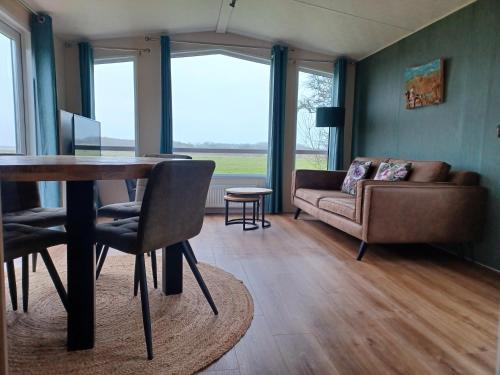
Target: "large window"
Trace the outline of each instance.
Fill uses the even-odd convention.
[[[216,174],[265,175],[267,167],[267,152],[269,121],[269,89],[270,69],[269,64],[218,54],[200,56],[178,57],[172,59],[173,123],[174,152],[185,152],[197,159],[210,159],[216,161]]]
[[[22,92],[22,68],[20,50],[20,34],[5,24],[0,21],[0,153],[9,153],[24,152],[24,134],[25,134],[23,97]]]
[[[101,122],[101,134],[102,154],[115,156],[126,155],[135,155],[136,114],[135,105],[135,72],[134,61],[129,59],[122,59],[118,60],[97,60],[94,66],[94,84],[95,106],[95,116],[96,120]]]
[[[332,106],[333,82],[332,76],[308,71],[299,71],[298,84],[297,125],[296,148],[295,169],[327,169],[327,159],[329,140],[329,128],[316,128],[316,107]]]

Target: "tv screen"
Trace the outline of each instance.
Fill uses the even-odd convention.
[[[60,109],[59,114],[59,127],[60,149],[60,153],[63,155],[74,155],[74,148],[73,125],[73,120],[74,114]]]
[[[101,156],[101,126],[100,122],[75,114],[73,118],[74,142],[75,155],[84,156]]]

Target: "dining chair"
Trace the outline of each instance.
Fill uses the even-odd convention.
[[[108,204],[98,209],[98,216],[104,218],[110,218],[116,220],[129,218],[139,216],[142,200],[147,183],[147,179],[138,179],[136,186],[136,191],[135,200],[132,202],[127,202]],[[109,247],[97,243],[96,250],[96,257],[97,261],[96,278],[98,278],[101,272],[109,250]],[[156,250],[150,251],[151,262],[153,277],[153,285],[156,290],[158,286]],[[151,157],[165,159],[192,159],[192,157],[188,155],[178,154],[146,154],[145,157]],[[135,279],[134,295],[137,295],[137,276]],[[190,247],[193,257],[194,253]]]
[[[41,206],[39,190],[37,182],[15,182],[1,181],[1,193],[3,220],[3,224],[20,224],[46,228],[60,226],[66,225],[66,209],[61,207],[53,208],[46,208]],[[37,257],[35,252],[32,257],[32,267],[34,272],[36,271]],[[13,155],[22,156],[22,154],[0,154],[0,156],[11,156]]]
[[[144,254],[163,247],[167,252],[169,246],[178,244],[182,247],[182,251],[205,297],[216,315],[218,311],[193,258],[185,245],[191,238],[199,234],[202,228],[205,211],[205,204],[212,175],[215,168],[215,162],[206,160],[172,160],[158,163],[151,171],[145,191],[139,216],[96,225],[95,234],[98,242],[107,246],[135,256],[135,270],[140,288],[143,321],[148,360],[153,358],[150,313]]]
[[[29,279],[28,256],[31,254],[39,253],[43,260],[64,307],[67,311],[67,294],[55,267],[49,254],[46,248],[66,243],[66,232],[54,230],[20,224],[3,224],[4,254],[4,261],[7,267],[8,282],[13,310],[17,310],[17,291],[15,279],[14,259],[22,258],[22,281],[23,303],[23,311],[27,313],[28,307]]]

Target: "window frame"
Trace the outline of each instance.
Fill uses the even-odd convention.
[[[330,78],[335,78],[333,72],[329,72],[322,70],[313,68],[303,65],[298,65],[296,71],[296,92],[297,92],[295,104],[295,135],[294,150],[293,161],[294,169],[296,168],[297,150],[297,144],[298,122],[298,113],[299,91],[299,84],[300,82],[299,77],[301,72],[304,73],[317,75]],[[327,159],[330,152],[331,143],[330,138],[331,128],[328,129],[329,137],[328,135],[329,140],[328,145],[326,152]],[[327,170],[328,166],[324,169]],[[332,91],[333,89],[333,83],[332,85]]]
[[[12,65],[14,98],[15,124],[16,153],[28,153],[28,132],[27,121],[28,115],[26,106],[25,79],[25,69],[23,49],[23,33],[11,25],[2,17],[0,17],[0,33],[11,40]]]
[[[247,53],[234,51],[230,49],[221,47],[209,48],[186,50],[172,51],[171,56],[172,59],[176,58],[197,57],[201,56],[220,55],[266,65],[269,67],[269,77],[270,79],[271,57],[267,57],[255,56]],[[267,178],[267,173],[263,174],[224,173],[214,173],[213,178],[226,180],[227,179],[249,179],[263,181]],[[173,148],[173,152],[185,153],[201,151],[205,149],[189,148]],[[258,155],[262,154],[266,155],[266,166],[269,159],[269,149],[267,149],[262,153],[254,153]],[[233,153],[225,149],[220,149],[227,152],[220,152],[220,154],[224,154]],[[269,139],[270,124],[268,121],[267,135]],[[269,115],[271,110],[270,104],[269,102],[268,109]],[[213,150],[208,150],[212,153],[218,153]],[[244,152],[234,152],[235,155]],[[237,151],[245,149],[234,149]]]
[[[96,64],[97,65],[117,63],[128,62],[133,62],[134,98],[134,138],[134,154],[138,157],[139,151],[139,139],[140,135],[139,122],[138,90],[138,68],[137,64],[138,60],[136,55],[118,55],[114,54],[112,55],[100,56],[94,59],[94,69]],[[95,74],[94,76],[94,96],[95,94]],[[107,146],[101,146],[101,149],[105,148]]]

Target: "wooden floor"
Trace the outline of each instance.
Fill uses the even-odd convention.
[[[206,375],[293,374],[495,374],[498,319],[500,304],[500,274],[462,260],[427,246],[370,246],[362,262],[356,262],[355,257],[359,241],[320,222],[310,219],[293,220],[292,216],[271,216],[272,228],[246,232],[236,225],[225,227],[223,216],[208,215],[202,233],[191,242],[198,259],[229,271],[244,282],[254,298],[255,316],[249,331],[236,346],[218,361],[202,372]]]
[[[295,222],[291,216],[271,216],[272,228],[244,233],[239,226],[225,227],[221,216],[207,216],[203,232],[191,242],[199,260],[219,266],[242,279],[251,292],[255,302],[255,316],[250,329],[240,342],[222,358],[202,373],[211,375],[282,374],[489,374],[495,373],[498,316],[500,305],[500,274],[488,270],[426,246],[369,247],[363,262],[354,261],[359,241],[317,221],[300,219]]]

